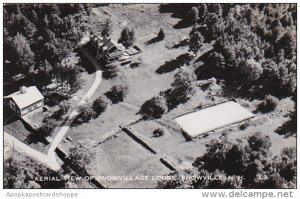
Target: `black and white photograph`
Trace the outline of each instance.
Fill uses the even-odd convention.
[[[3,189],[122,189],[271,189],[297,189],[297,3],[204,3],[200,2],[188,3],[107,3],[103,2],[73,3],[68,2],[54,3],[41,1],[41,3],[3,3],[2,55],[3,123]]]

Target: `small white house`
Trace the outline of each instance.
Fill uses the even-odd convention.
[[[42,111],[44,104],[44,98],[43,96],[37,88],[36,86],[27,87],[23,86],[21,86],[19,91],[18,91],[7,96],[5,96],[6,101],[11,109],[16,112],[17,115],[21,117],[35,110],[37,110],[34,112],[37,112]]]

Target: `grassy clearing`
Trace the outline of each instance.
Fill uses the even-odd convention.
[[[147,5],[127,5],[123,7],[116,5],[111,5],[107,7],[100,7],[97,13],[99,17],[108,17],[107,13],[114,13],[111,17],[113,29],[112,38],[117,40],[123,27],[119,25],[126,21],[131,23],[136,32],[137,39],[136,43],[143,51],[141,54],[135,55],[135,58],[141,57],[142,63],[138,68],[132,69],[126,69],[121,67],[121,75],[115,78],[108,80],[103,80],[100,86],[90,100],[91,102],[99,96],[102,95],[115,85],[120,84],[128,86],[129,93],[123,102],[113,105],[104,113],[95,119],[86,124],[72,128],[69,134],[77,140],[96,137],[98,138],[106,132],[129,120],[136,115],[143,103],[159,93],[169,88],[173,80],[175,70],[168,73],[158,74],[155,71],[162,65],[187,51],[186,47],[168,49],[167,47],[179,42],[181,37],[187,34],[190,29],[183,29],[173,32],[172,24],[179,20],[172,18],[167,14],[158,14],[158,4],[149,4]],[[166,33],[166,40],[148,45],[145,43],[157,35],[152,32],[156,27],[158,32],[160,26],[163,26]],[[149,23],[149,17],[156,19]],[[147,10],[147,12],[142,12],[142,10]],[[141,12],[141,14],[135,14]],[[123,13],[127,13],[125,16]]]
[[[132,140],[128,135],[123,132],[121,132],[118,136],[103,143],[96,148],[96,156],[89,165],[88,169],[90,174],[96,176],[132,176],[155,175],[161,175],[170,171],[165,167],[164,167],[154,155],[145,149],[139,144]],[[137,187],[141,188],[141,184],[136,181],[130,181],[125,184],[133,188]],[[106,182],[109,186],[118,187],[117,183],[123,183],[119,181],[108,181]],[[143,186],[150,187],[154,184],[151,183],[143,183]]]

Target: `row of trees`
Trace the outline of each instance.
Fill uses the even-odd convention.
[[[172,172],[170,175],[171,179],[158,182],[158,188],[296,188],[296,148],[284,148],[280,155],[272,156],[270,151],[271,143],[270,138],[259,133],[255,133],[254,135],[248,137],[246,144],[240,140],[233,141],[228,139],[227,135],[223,134],[219,139],[215,139],[206,145],[206,152],[201,156],[197,158],[193,164],[194,168],[185,170]],[[210,175],[211,179],[207,179]]]
[[[79,113],[75,121],[75,123],[83,123],[87,122],[94,117],[95,118],[102,114],[103,112],[107,110],[108,106],[112,103],[115,104],[123,101],[128,93],[128,89],[127,86],[121,85],[115,85],[114,87],[113,85],[109,91],[105,93],[105,96],[100,96],[94,100],[92,104],[87,103],[82,105],[78,107],[78,111]]]

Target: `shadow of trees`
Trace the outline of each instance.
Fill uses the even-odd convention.
[[[79,63],[77,63],[89,73],[87,74],[91,74],[95,72],[96,70],[94,66],[88,58],[78,49],[75,50],[75,51],[80,57]],[[87,48],[85,48],[89,53],[92,52],[93,52],[92,47],[91,47],[88,45],[84,46]],[[96,54],[94,53],[90,53],[93,54],[95,58],[96,56]]]
[[[171,17],[176,18],[183,19],[173,26],[175,29],[186,28],[192,25],[193,25],[193,20],[191,20],[190,11],[192,7],[196,5],[196,4],[191,3],[185,4],[187,3],[184,3],[180,4],[164,4],[160,5],[159,12],[162,13],[172,13]]]
[[[165,62],[165,64],[161,65],[155,72],[159,74],[161,74],[171,72],[180,67],[186,64],[187,65],[189,65],[189,63],[193,58],[193,56],[188,53],[185,53],[178,56],[170,61]]]
[[[297,130],[297,114],[295,110],[290,116],[290,120],[289,120],[282,125],[282,126],[275,130],[275,134],[276,133],[280,135],[284,135],[285,138],[293,136],[296,136]]]
[[[189,40],[187,39],[185,39],[181,41],[174,45],[173,46],[172,48],[175,49],[177,49],[181,47],[187,46],[189,44]]]
[[[147,45],[153,44],[159,42],[163,40],[164,39],[162,39],[157,36],[151,39],[144,43]]]
[[[195,23],[188,17],[187,17],[183,19],[173,26],[174,29],[178,29],[187,28],[193,25]]]

